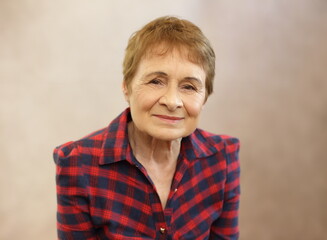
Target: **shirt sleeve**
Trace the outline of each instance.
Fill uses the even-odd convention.
[[[87,186],[83,172],[83,164],[79,156],[78,149],[73,142],[71,142],[58,147],[54,151],[54,160],[56,164],[56,179],[57,201],[57,227],[58,239],[63,240],[93,240],[97,239],[89,214],[89,205],[87,195]]]
[[[226,180],[224,192],[224,200],[222,212],[219,218],[213,224],[211,228],[210,240],[237,240],[239,236],[238,219],[238,215],[240,192],[240,174],[239,151],[239,146],[240,148],[239,140],[234,138],[225,139],[226,147],[225,145],[226,157]]]

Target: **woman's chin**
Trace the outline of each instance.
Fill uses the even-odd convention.
[[[191,134],[193,131],[192,132],[182,131],[179,129],[159,129],[161,130],[153,131],[150,133],[148,134],[150,135],[154,138],[158,140],[167,141],[172,141],[180,139]]]

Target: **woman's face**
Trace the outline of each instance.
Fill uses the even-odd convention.
[[[205,80],[206,74],[202,67],[188,60],[186,51],[172,50],[163,55],[156,54],[156,49],[142,58],[135,75],[131,82],[129,87],[123,85],[124,94],[130,106],[133,121],[137,129],[146,134],[157,139],[170,141],[184,137],[192,133],[197,126],[200,113],[205,100]]]

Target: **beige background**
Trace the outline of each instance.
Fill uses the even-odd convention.
[[[121,64],[125,47],[130,34],[152,19],[162,15],[173,14],[189,19],[201,27],[214,46],[218,58],[215,93],[209,100],[202,115],[201,127],[214,132],[229,134],[241,138],[242,189],[240,225],[241,229],[241,240],[305,240],[326,239],[327,231],[327,179],[326,175],[327,111],[327,0],[234,0],[179,0],[159,1],[141,0],[137,1],[81,0],[0,0],[0,149],[1,153],[0,184],[0,240],[24,239],[39,240],[56,239],[55,216],[56,203],[55,188],[55,166],[52,159],[52,148],[69,140],[77,139],[92,131],[103,127],[126,107],[120,88],[122,76]]]

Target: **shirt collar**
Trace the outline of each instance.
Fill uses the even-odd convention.
[[[218,152],[217,145],[209,136],[210,134],[200,129],[196,129],[192,134],[187,137],[183,138],[182,143],[181,149],[181,153],[185,155],[187,159],[192,160],[190,159],[204,158],[208,157]]]
[[[110,123],[106,130],[104,134],[104,140],[102,146],[102,150],[100,156],[99,163],[100,165],[113,163],[118,161],[125,160],[132,161],[132,151],[129,143],[128,136],[128,122],[132,120],[130,112],[130,108],[127,108],[116,118]],[[207,136],[204,136],[208,133],[200,129],[196,129],[192,134],[182,139],[181,154],[189,160],[200,158],[204,158],[214,154],[217,152],[217,144]]]
[[[104,134],[104,139],[102,147],[102,153],[99,160],[100,165],[107,164],[127,159],[127,155],[131,152],[128,139],[128,130],[127,126],[129,121],[131,121],[130,109],[127,108],[116,118],[110,123],[106,130]]]

